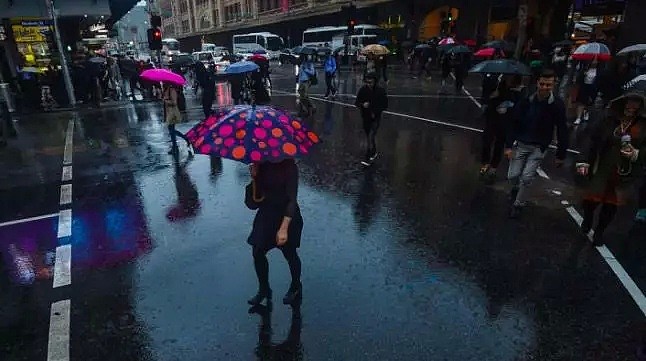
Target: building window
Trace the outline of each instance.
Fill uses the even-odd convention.
[[[211,23],[209,17],[206,15],[205,15],[201,18],[200,23],[200,28],[202,29],[206,29],[211,27]]]
[[[182,1],[180,4],[179,11],[180,9],[180,13],[184,14],[188,12],[188,2],[186,1]]]
[[[189,20],[183,20],[182,23],[182,33],[189,33],[190,31],[190,24]]]
[[[230,5],[225,7],[225,21],[228,22],[239,20],[241,16],[241,7],[240,3],[235,3],[237,4]]]
[[[167,37],[168,36],[174,35],[175,32],[174,25],[170,24],[172,25],[166,25],[168,26],[164,27],[164,33]]]
[[[262,12],[267,11],[271,11],[277,9],[281,7],[281,0],[260,0],[259,3],[260,8],[259,11]]]
[[[218,8],[213,11],[213,23],[215,26],[219,26],[220,22],[220,17]]]

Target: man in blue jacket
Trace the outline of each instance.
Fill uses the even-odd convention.
[[[326,83],[327,89],[325,95],[326,100],[331,94],[332,99],[336,97],[337,90],[334,84],[334,79],[336,75],[337,69],[337,65],[336,60],[333,54],[328,54],[324,66]]]
[[[556,167],[561,166],[565,158],[568,144],[568,133],[566,119],[566,108],[564,102],[555,95],[553,91],[556,81],[556,73],[550,69],[544,69],[537,80],[537,92],[519,101],[515,108],[507,136],[505,154],[510,161],[508,173],[508,178],[512,185],[511,196],[512,205],[510,212],[510,218],[518,218],[526,200],[526,194],[529,186],[534,179],[548,148],[552,141],[555,128],[557,132],[558,144],[556,155]]]

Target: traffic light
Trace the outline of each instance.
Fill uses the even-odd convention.
[[[147,34],[149,47],[150,50],[161,50],[162,48],[162,37],[161,30],[158,28],[151,28],[147,30]]]
[[[347,23],[347,27],[348,35],[350,35],[354,34],[354,28],[357,22],[356,21],[356,12],[357,8],[354,4],[350,4],[347,8],[347,14],[348,18]]]

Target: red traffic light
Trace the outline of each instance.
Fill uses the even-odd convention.
[[[153,37],[156,39],[161,39],[161,31],[159,29],[155,29],[155,31],[153,33]]]

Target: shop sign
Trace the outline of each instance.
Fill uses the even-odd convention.
[[[46,27],[54,24],[53,23],[52,20],[24,20],[20,22],[20,25],[24,27]]]
[[[50,31],[49,27],[43,26],[33,26],[13,25],[12,27],[14,38],[16,42],[44,42],[47,40],[45,35]]]
[[[90,32],[98,32],[102,30],[106,30],[106,28],[105,24],[95,24],[90,26],[89,29]]]

